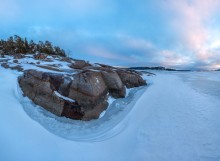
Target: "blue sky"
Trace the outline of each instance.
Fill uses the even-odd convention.
[[[48,40],[62,47],[69,53],[71,57],[88,60],[94,62],[100,62],[114,65],[145,66],[150,66],[161,65],[169,67],[182,68],[205,68],[207,69],[220,68],[220,0],[140,0],[136,1],[132,0],[53,0],[0,0],[0,38],[6,38],[15,34],[27,37],[28,39],[41,40]]]

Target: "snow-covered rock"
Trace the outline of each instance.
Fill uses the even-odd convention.
[[[125,69],[121,69],[105,65],[96,65],[90,64],[82,60],[77,60],[69,58],[56,57],[56,58],[42,54],[38,54],[36,59],[36,55],[25,55],[16,60],[14,57],[8,56],[1,64],[4,68],[8,68],[24,72],[24,74],[18,78],[19,84],[25,96],[29,97],[34,103],[41,106],[47,110],[58,116],[64,116],[73,119],[88,120],[100,118],[99,116],[108,106],[108,97],[111,96],[115,98],[124,98],[126,95],[126,90],[125,85],[129,88],[146,85],[146,83],[143,79],[137,72]],[[74,102],[69,100],[75,100]]]

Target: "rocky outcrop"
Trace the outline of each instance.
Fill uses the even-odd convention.
[[[117,70],[116,70],[123,83],[124,84],[125,84],[127,88],[131,88],[141,86],[146,85],[146,81],[144,80],[143,79],[136,71],[130,70],[125,70],[119,69]]]
[[[118,72],[112,71],[103,71],[101,72],[104,80],[109,90],[110,95],[115,98],[121,98],[125,97],[126,93],[126,89],[124,84],[122,82],[118,74],[116,73]]]
[[[46,59],[48,55],[43,53],[36,53],[35,55],[34,53],[34,58],[40,60],[45,60]]]
[[[49,111],[59,116],[62,116],[63,109],[65,105],[69,106],[73,106],[77,103],[73,102],[67,101],[61,98],[55,93],[59,83],[62,81],[63,77],[62,75],[57,75],[46,73],[41,72],[33,70],[29,70],[25,71],[23,76],[18,78],[19,83],[22,90],[25,96],[28,96],[34,103],[43,107]],[[56,80],[56,81],[53,80],[57,79]]]
[[[48,64],[46,65],[32,64],[39,69],[39,71],[31,69],[24,71],[24,74],[17,79],[24,95],[28,97],[36,104],[41,106],[47,110],[58,116],[64,116],[73,119],[82,120],[86,120],[97,119],[101,113],[108,107],[108,97],[111,96],[115,98],[124,98],[126,95],[126,87],[131,88],[146,85],[146,83],[137,71],[113,67],[101,64],[92,65],[85,61],[72,59],[61,59],[66,62],[72,67],[67,69],[65,68],[60,68],[59,64]],[[6,68],[12,68],[6,62],[1,64]],[[44,59],[44,58],[39,55],[39,59]],[[42,72],[44,71],[51,71],[49,72]]]
[[[68,57],[64,57],[60,59],[60,60],[64,62],[71,63],[73,62],[73,59]]]
[[[70,66],[71,68],[76,69],[81,69],[85,67],[91,66],[92,65],[87,62],[83,60],[75,60]]]
[[[19,71],[23,71],[23,70],[22,66],[18,65],[14,66],[9,66],[8,63],[2,63],[1,66],[6,69],[10,69]]]
[[[75,102],[73,102],[67,101],[63,99],[56,95],[56,82],[53,81],[53,75],[48,73],[38,72],[34,70],[27,70],[29,71],[25,71],[23,76],[18,78],[19,83],[22,90],[25,96],[28,96],[34,103],[43,107],[49,111],[59,116],[61,116],[63,111],[64,105],[68,103],[69,106],[74,105]],[[62,75],[56,75],[56,77],[57,81],[61,79],[62,79]]]
[[[61,72],[62,72],[62,70],[53,66],[45,65],[35,65],[38,67],[52,71]]]
[[[39,105],[43,107],[49,111],[59,116],[65,116],[69,118],[75,119],[88,120],[94,119],[99,117],[100,113],[106,109],[108,105],[107,101],[108,95],[108,89],[103,80],[101,73],[93,72],[84,72],[76,74],[72,76],[65,76],[61,74],[46,73],[33,70],[26,70],[23,76],[19,77],[19,83],[24,95],[29,97],[34,103]]]
[[[102,77],[101,73],[97,72],[90,71],[86,71],[80,73],[73,76],[73,79],[69,88],[69,92],[68,97],[77,101],[81,106],[81,110],[84,114],[84,120],[88,120],[98,118],[101,112],[105,110],[107,108],[108,104],[107,100],[108,96],[108,89]]]
[[[109,94],[115,98],[123,98],[126,94],[126,90],[125,86],[130,87],[128,88],[135,87],[142,85],[145,85],[146,83],[139,75],[133,72],[124,70],[118,70],[116,71],[108,69],[102,68],[98,68],[103,70],[98,71],[90,70],[85,70],[81,72],[74,74],[70,75],[50,73],[46,72],[42,72],[34,70],[28,70],[24,72],[23,76],[20,76],[18,81],[21,88],[25,96],[28,96],[35,104],[39,105],[58,116],[64,116],[72,119],[89,120],[98,118],[101,112],[102,112],[109,106],[107,101]]]

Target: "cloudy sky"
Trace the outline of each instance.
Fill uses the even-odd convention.
[[[94,62],[101,62],[114,65],[145,66],[150,66],[161,65],[169,67],[184,68],[220,68],[220,0],[123,0],[27,0],[0,0],[0,38],[6,38],[15,34],[36,40],[48,40],[65,49],[71,57],[88,60]]]

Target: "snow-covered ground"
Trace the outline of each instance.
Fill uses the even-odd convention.
[[[24,58],[18,59],[14,59],[13,56],[5,55],[5,58],[0,58],[0,63],[2,59],[3,60],[6,60],[7,64],[11,67],[20,66],[25,70],[32,69],[40,71],[49,72],[51,72],[51,70],[55,73],[61,73],[68,74],[69,70],[72,74],[74,71],[75,70],[69,67],[70,63],[63,61],[61,61],[62,57],[52,58],[54,57],[49,56],[45,59],[40,60],[34,59],[34,55],[32,54],[27,54],[29,55],[24,55]],[[13,62],[16,60],[18,62]],[[50,69],[46,68],[49,67],[50,67]],[[72,62],[74,62],[73,60]]]
[[[151,84],[149,87],[131,91],[126,99],[114,101],[106,112],[104,116],[99,119],[90,122],[74,121],[67,119],[60,119],[48,113],[41,108],[32,104],[26,99],[21,97],[20,93],[17,87],[17,80],[18,72],[10,70],[6,70],[0,67],[0,161],[88,161],[170,161],[220,161],[220,116],[220,72],[156,72],[157,76],[145,77]]]

